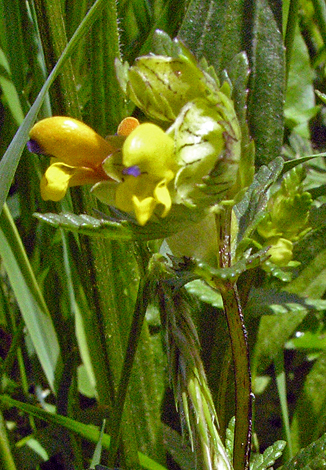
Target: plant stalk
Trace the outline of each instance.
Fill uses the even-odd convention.
[[[5,422],[2,412],[0,410],[0,462],[1,460],[3,467],[2,465],[3,470],[16,470],[16,466],[12,455],[7,435],[6,429]]]
[[[252,422],[252,403],[251,380],[247,334],[244,323],[242,311],[238,294],[236,283],[229,280],[217,286],[220,291],[223,300],[224,310],[228,326],[234,366],[235,380],[235,430],[233,456],[233,464],[234,470],[245,470],[249,469],[249,461],[251,440]],[[216,219],[219,230],[219,262],[221,268],[231,267],[231,222],[232,208],[226,208],[217,217]]]

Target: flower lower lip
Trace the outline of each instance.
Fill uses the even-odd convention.
[[[136,165],[123,169],[122,173],[125,175],[130,175],[135,177],[140,176],[141,172],[139,167]]]

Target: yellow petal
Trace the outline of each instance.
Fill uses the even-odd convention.
[[[167,183],[164,179],[163,181],[159,182],[155,188],[154,191],[154,197],[157,203],[164,205],[164,209],[161,215],[161,217],[166,217],[170,210],[172,205],[171,197],[169,191],[167,187]]]
[[[75,119],[61,116],[57,116],[44,119],[34,125],[30,133],[30,139],[38,145],[40,153],[48,154],[54,156],[59,160],[71,166],[79,166],[95,168],[103,162],[106,157],[116,150],[113,146],[87,125]]]
[[[135,177],[131,175],[126,176],[124,181],[118,185],[116,195],[116,206],[120,209],[126,212],[130,212],[134,211],[138,222],[140,225],[144,225],[150,218],[154,210],[157,203],[153,195],[155,189],[155,185],[147,175],[143,174],[141,176]]]
[[[41,195],[44,200],[60,201],[64,197],[69,186],[76,186],[86,184],[92,184],[107,179],[106,175],[101,172],[97,172],[93,169],[80,167],[73,167],[60,162],[57,162],[50,165],[42,178],[40,186],[41,186]]]
[[[134,177],[129,176],[122,183],[118,184],[116,192],[115,203],[118,209],[127,212],[133,212],[133,207],[132,198],[135,193],[135,188],[133,183]]]
[[[172,138],[165,133],[162,129],[155,125],[150,123],[144,123],[135,128],[126,139],[122,149],[123,153],[123,163],[126,168],[138,166],[142,174],[146,173],[156,180],[167,178],[167,174],[172,173],[172,178],[177,168],[174,155],[174,142]]]
[[[64,197],[69,186],[69,182],[73,175],[75,168],[73,167],[68,167],[65,165],[57,163],[50,166],[42,177],[40,185],[42,199],[45,200],[59,201]]]
[[[135,194],[132,198],[133,207],[134,209],[136,218],[140,226],[141,225],[142,226],[146,224],[152,215],[154,211],[157,204],[157,203],[153,197],[148,197],[142,200],[139,200]]]
[[[130,175],[126,176],[124,181],[117,186],[116,197],[115,203],[118,208],[126,212],[130,212],[134,211],[138,222],[141,225],[146,224],[152,215],[157,205],[161,203],[164,207],[161,217],[165,217],[170,211],[172,203],[169,191],[167,187],[167,181],[163,180],[159,182],[153,182],[148,174],[143,174],[136,177]]]

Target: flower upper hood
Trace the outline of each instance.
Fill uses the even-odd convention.
[[[87,125],[73,118],[59,116],[55,116],[40,121],[33,126],[30,133],[30,140],[27,145],[30,151],[37,153],[41,153],[52,156],[51,164],[44,175],[41,181],[41,194],[43,199],[57,201],[61,200],[64,196],[69,186],[75,186],[83,184],[93,184],[99,181],[108,179],[108,177],[102,168],[102,163],[108,155],[116,151],[115,147],[99,135]]]

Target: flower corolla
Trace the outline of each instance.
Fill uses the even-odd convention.
[[[86,184],[94,184],[99,181],[109,179],[102,167],[102,162],[111,154],[116,151],[115,147],[99,135],[87,125],[73,118],[60,116],[49,117],[36,123],[31,130],[30,135],[30,139],[27,144],[28,148],[31,152],[49,155],[52,157],[50,165],[43,176],[41,182],[41,195],[44,200],[60,201],[65,195],[68,187]]]

